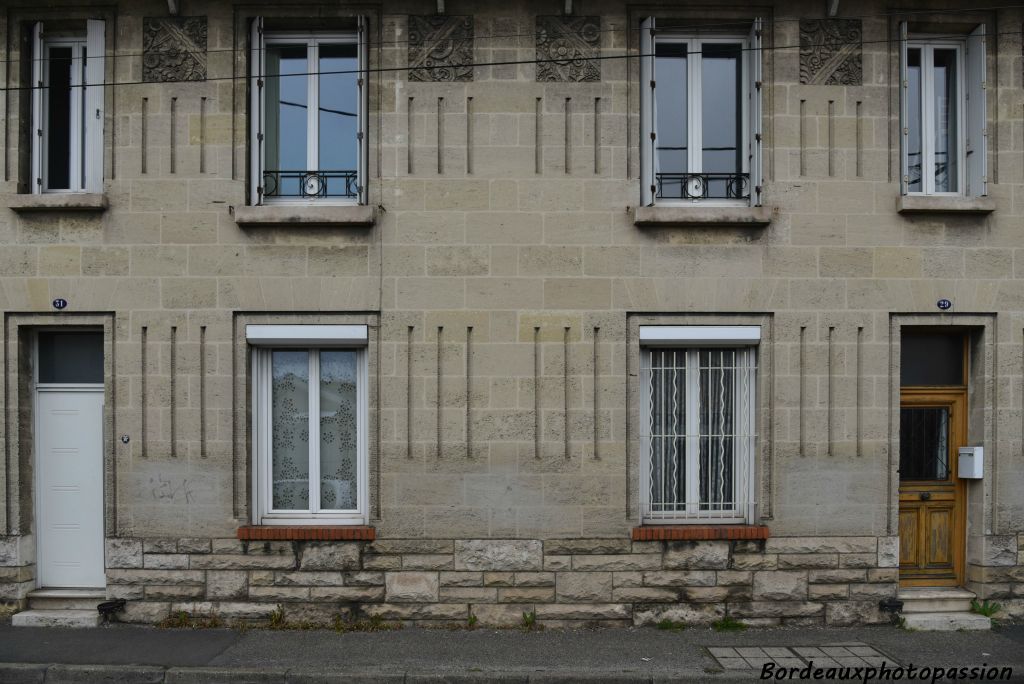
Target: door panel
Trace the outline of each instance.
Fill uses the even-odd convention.
[[[900,581],[903,586],[957,586],[963,583],[964,511],[964,489],[956,474],[956,460],[959,446],[966,442],[966,392],[961,389],[919,391],[907,390],[902,391],[900,425],[900,479],[899,502]]]
[[[37,472],[37,505],[39,544],[39,579],[42,587],[105,587],[103,548],[103,494],[102,419],[104,395],[102,391],[60,391],[40,390],[37,395],[36,446]]]

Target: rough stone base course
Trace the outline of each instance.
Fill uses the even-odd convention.
[[[897,594],[898,570],[892,539],[871,537],[805,537],[731,541],[633,541],[627,538],[545,540],[529,539],[378,539],[374,541],[249,541],[234,539],[107,539],[108,596],[127,599],[122,621],[152,623],[180,610],[195,616],[215,614],[225,620],[266,620],[279,609],[286,620],[330,622],[335,616],[429,623],[465,623],[473,614],[480,625],[514,625],[522,622],[524,613],[534,613],[540,625],[603,624],[607,625],[650,624],[664,619],[695,624],[708,624],[727,615],[754,625],[801,624],[865,624],[889,620],[878,608],[879,600]]]

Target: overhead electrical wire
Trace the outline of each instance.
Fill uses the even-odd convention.
[[[439,67],[400,66],[402,67],[381,67],[358,69],[297,72],[278,75],[269,75],[263,74],[261,78],[281,78],[295,76],[391,73],[428,70]],[[451,66],[462,68],[470,68],[496,66],[510,66],[552,63],[563,63],[566,59],[544,59],[508,60],[463,63]],[[118,87],[141,85],[152,86],[153,82],[143,81],[105,81],[94,84],[83,84],[63,87],[78,88],[103,86]],[[624,59],[638,59],[655,56],[637,53],[633,54],[599,55],[585,58],[591,61],[602,61]],[[209,77],[202,81],[177,83],[192,83],[238,81],[244,81],[255,77],[252,73],[232,76]],[[750,47],[737,48],[741,52],[755,51],[770,52],[781,50],[795,50],[805,46],[797,44],[756,48]],[[898,43],[900,39],[885,39],[872,41],[868,40],[828,43],[831,46]],[[26,85],[0,88],[0,92],[28,91],[49,88],[45,85]],[[955,34],[929,34],[929,40],[943,40],[966,39],[966,35],[962,33]],[[1006,35],[1024,36],[1024,26],[1020,29],[987,34],[988,38]]]
[[[1024,9],[1024,4],[1005,5],[956,9],[933,9],[907,10],[832,17],[822,17],[822,19],[865,19],[922,15],[951,15],[972,13],[974,14],[999,10]],[[749,25],[749,20],[737,18],[729,21],[713,22],[694,24],[672,24],[671,31],[690,30],[717,29]],[[493,34],[487,35],[474,34],[474,40],[494,40],[510,38],[531,38],[537,35],[536,29],[528,33]],[[249,52],[250,48],[209,48],[205,50],[181,50],[176,54],[199,54]],[[374,48],[391,45],[405,45],[411,43],[411,39],[370,41],[369,46]],[[624,33],[641,32],[641,27],[619,27],[596,29],[598,33]],[[769,24],[774,25],[797,22],[808,19],[805,17],[771,18]],[[134,57],[144,57],[145,53],[133,52],[113,55],[116,59]],[[20,59],[3,59],[0,63],[19,63]],[[667,20],[680,19],[684,18],[662,17]],[[87,57],[86,59],[101,58],[105,56]],[[27,61],[37,61],[36,57]],[[338,17],[342,19],[355,17]],[[578,15],[566,15],[572,17]]]

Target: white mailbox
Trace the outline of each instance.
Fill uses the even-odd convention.
[[[984,454],[982,446],[970,446],[966,447],[960,447],[958,451],[958,477],[961,479],[980,479],[983,477],[984,465]]]

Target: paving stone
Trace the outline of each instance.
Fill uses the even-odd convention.
[[[748,658],[762,658],[767,657],[766,651],[759,647],[738,647],[736,650],[741,657]]]
[[[795,656],[789,648],[781,647],[763,647],[764,653],[773,658],[791,658]]]
[[[738,657],[736,649],[729,647],[710,647],[708,650],[714,657],[719,658]]]
[[[749,665],[743,658],[722,658],[718,661],[723,668],[728,669],[749,669]]]

